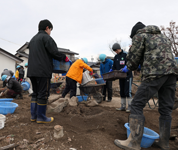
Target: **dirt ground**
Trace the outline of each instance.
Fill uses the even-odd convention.
[[[128,122],[128,113],[116,111],[115,108],[110,108],[98,106],[94,107],[87,107],[83,104],[79,104],[78,107],[72,107],[68,106],[60,113],[48,113],[47,116],[53,116],[55,120],[49,124],[39,124],[30,122],[30,98],[28,95],[24,95],[24,100],[15,100],[12,102],[18,103],[19,107],[16,109],[14,114],[10,114],[6,115],[7,119],[4,128],[0,130],[0,147],[8,145],[13,143],[17,143],[21,146],[16,147],[16,150],[21,149],[36,149],[41,150],[45,149],[50,150],[69,150],[70,148],[74,148],[78,150],[119,150],[120,148],[116,147],[113,141],[117,138],[122,140],[126,139],[126,130],[124,126],[125,123]],[[145,110],[144,113],[146,119],[145,126],[159,133],[158,121],[159,115],[158,111],[156,110]],[[54,126],[59,125],[63,126],[64,130],[64,137],[56,141],[53,136]],[[178,111],[174,110],[172,115],[173,117],[172,126],[175,130],[175,133],[177,133],[178,121]],[[171,150],[178,150],[178,139],[170,141]],[[156,150],[160,148],[151,147],[146,150]]]

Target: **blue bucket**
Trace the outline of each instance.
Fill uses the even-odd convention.
[[[21,85],[24,91],[25,91],[29,90],[30,86],[30,84],[26,81],[24,82],[22,82]]]
[[[60,61],[53,59],[53,73],[66,73],[68,71],[70,67],[70,63],[68,62],[66,62]]]
[[[104,78],[99,78],[94,80],[98,83],[96,84],[104,84],[106,82],[102,79]]]
[[[151,146],[155,140],[155,139],[159,139],[159,134],[152,130],[146,127],[144,127],[143,138],[142,136],[141,145],[139,145],[143,148],[146,148],[151,147]],[[130,130],[129,123],[125,123],[125,125],[124,125],[127,129],[127,138],[128,138],[130,134]]]
[[[0,114],[1,114],[5,115],[10,113],[10,114],[14,113],[15,110],[18,106],[18,104],[11,102],[0,102]]]
[[[2,98],[1,97],[0,102],[10,102],[14,99],[12,98]]]
[[[175,57],[176,62],[178,65],[178,57]]]
[[[88,96],[77,96],[78,100],[78,102],[80,102],[84,100],[85,101],[87,101]]]

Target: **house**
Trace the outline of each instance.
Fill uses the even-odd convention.
[[[24,45],[17,50],[15,56],[19,57],[20,59],[25,60],[21,63],[18,64],[24,66],[26,62],[27,63],[28,62],[29,50],[28,48],[29,42],[26,42]],[[66,54],[67,57],[72,61],[76,60],[75,59],[75,55],[79,55],[78,53],[71,51],[68,49],[62,48],[58,48],[59,52]],[[25,67],[25,77],[27,72],[26,68]]]
[[[12,54],[1,48],[0,49],[0,60],[1,66],[0,64],[0,69],[1,73],[4,69],[7,69],[13,71],[15,74],[16,68],[16,64],[18,63],[22,63],[23,61],[23,60],[16,56]]]

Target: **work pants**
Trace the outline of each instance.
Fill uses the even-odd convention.
[[[33,91],[32,98],[37,99],[37,103],[42,104],[47,104],[48,98],[50,94],[50,78],[42,77],[30,77],[31,83],[32,83]]]
[[[77,83],[78,82],[66,76],[66,86],[63,92],[62,97],[65,97],[70,90],[70,98],[73,98],[71,97],[76,96]]]
[[[106,97],[106,88],[108,92],[108,100],[112,100],[112,81],[106,81],[106,85],[103,86],[103,90],[104,100]]]
[[[140,86],[139,86],[137,91],[131,104],[131,114],[142,115],[143,113],[143,109],[148,101],[152,98],[154,94],[158,92],[159,106],[158,110],[161,116],[159,117],[162,118],[167,118],[171,119],[172,107],[173,109],[175,93],[176,83],[176,76],[174,75],[166,75],[162,77],[148,82],[147,81],[143,81]]]
[[[128,78],[128,77],[124,79],[119,79],[120,91],[120,95],[122,98],[131,97],[132,97],[131,93],[132,83],[133,78],[132,77]]]

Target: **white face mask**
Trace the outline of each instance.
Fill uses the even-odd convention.
[[[6,78],[7,82],[10,78],[10,76],[9,76]]]

